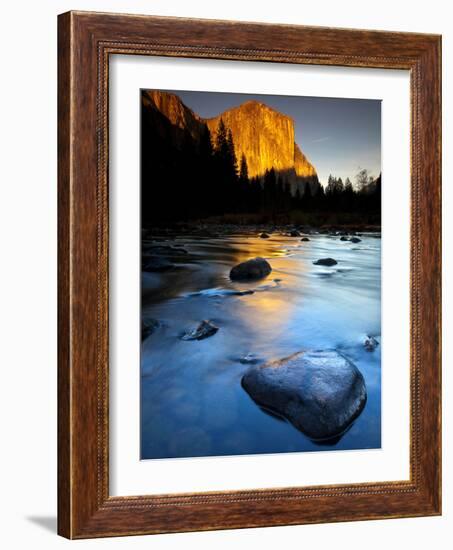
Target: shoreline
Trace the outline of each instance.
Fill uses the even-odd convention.
[[[198,222],[194,222],[166,224],[159,224],[142,227],[142,239],[155,234],[170,234],[168,235],[196,234],[210,236],[214,233],[220,234],[243,233],[266,233],[270,235],[277,233],[284,234],[293,231],[298,231],[302,236],[307,235],[330,235],[334,236],[351,235],[358,233],[381,233],[381,225],[373,224],[324,224],[320,225],[306,224],[272,224],[266,223],[258,224],[224,223],[202,221]]]

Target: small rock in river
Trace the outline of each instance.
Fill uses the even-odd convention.
[[[263,232],[262,234],[261,232],[260,238],[265,239],[269,238],[271,236],[265,232]]]
[[[351,243],[357,243],[361,242],[361,239],[357,237],[352,237],[350,240]]]
[[[323,258],[313,262],[314,265],[331,266],[336,265],[338,262],[332,258]]]
[[[345,236],[341,236],[340,239],[340,241],[349,241],[349,238]]]
[[[201,340],[211,336],[215,334],[219,329],[214,324],[209,321],[203,320],[197,327],[185,333],[180,339],[187,341],[196,340]]]
[[[307,237],[303,237],[301,240],[301,242],[307,242],[311,240]]]
[[[161,324],[158,320],[150,318],[143,318],[141,324],[141,337],[142,341],[155,332],[155,330],[161,326]]]
[[[258,363],[262,361],[259,357],[252,353],[249,353],[239,358],[239,362],[242,364],[254,364]]]
[[[364,342],[364,346],[366,350],[367,351],[371,352],[374,351],[379,344],[377,340],[372,336],[367,335],[367,336]]]
[[[232,268],[230,272],[230,278],[233,280],[250,280],[259,279],[267,276],[272,270],[271,266],[265,259],[260,257],[257,257],[241,263]]]
[[[289,234],[289,236],[294,237],[298,237],[300,236],[300,232],[296,230],[292,230]]]
[[[242,386],[254,401],[260,406],[265,407],[285,417],[298,429],[314,440],[328,440],[342,434],[360,414],[366,404],[367,396],[364,378],[355,365],[348,359],[335,350],[316,351],[312,350],[296,353],[280,360],[250,367],[242,379]]]

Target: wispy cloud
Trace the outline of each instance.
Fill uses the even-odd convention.
[[[330,139],[330,136],[324,136],[326,137],[321,137],[311,141],[313,142],[311,143],[317,143],[324,142]]]

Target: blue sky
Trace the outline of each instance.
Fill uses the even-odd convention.
[[[312,164],[316,167],[321,183],[326,184],[329,173],[345,180],[348,176],[353,182],[355,174],[364,167],[375,177],[381,172],[381,100],[331,98],[223,93],[213,92],[173,91],[189,107],[205,119],[216,116],[226,110],[252,99],[262,102],[294,119],[295,127],[296,141]]]

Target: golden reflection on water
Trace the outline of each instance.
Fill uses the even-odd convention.
[[[321,450],[379,448],[380,441],[380,347],[372,355],[363,349],[363,334],[380,334],[379,250],[374,240],[358,249],[348,244],[322,236],[310,236],[310,242],[274,233],[270,239],[262,239],[257,235],[221,235],[206,239],[186,236],[180,239],[188,253],[174,257],[175,269],[149,276],[154,285],[142,301],[144,314],[162,321],[162,326],[142,344],[141,424],[142,458],[156,458],[306,451],[316,451],[321,449],[293,427],[266,414],[244,392],[240,380],[248,366],[240,360],[250,354],[263,362],[283,358],[303,349],[326,349],[338,346],[355,362],[365,377],[368,393],[367,407],[343,439]],[[251,282],[232,282],[229,277],[230,270],[236,264],[258,256],[267,258],[273,270],[267,278]],[[190,342],[181,340],[180,335],[202,319],[209,319],[220,328],[214,337]],[[313,266],[314,259],[329,256],[337,258],[340,269]],[[254,290],[251,294],[237,295],[230,290]]]
[[[238,283],[234,285],[241,289],[251,288],[255,291],[253,295],[249,295],[239,301],[235,314],[246,320],[255,332],[279,331],[283,330],[294,314],[294,309],[302,307],[303,301],[304,287],[307,283],[305,275],[307,268],[306,256],[304,246],[300,244],[299,239],[283,236],[276,236],[271,239],[249,238],[240,239],[241,249],[236,249],[235,262],[239,263],[254,257],[260,256],[268,260],[272,267],[272,271],[269,276],[257,282],[249,283]],[[246,248],[242,243],[247,243]],[[297,258],[293,255],[297,252]]]

